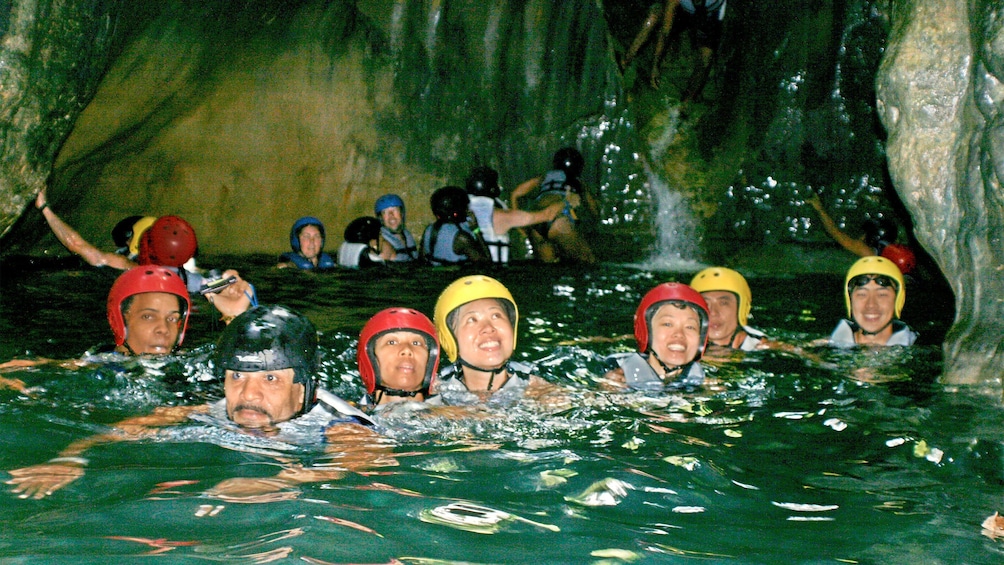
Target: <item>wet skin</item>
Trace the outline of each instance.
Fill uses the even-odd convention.
[[[733,338],[739,326],[738,315],[738,299],[734,293],[727,291],[710,291],[701,293],[708,305],[710,312],[708,334],[709,341],[715,345],[731,347]]]
[[[177,342],[183,319],[179,297],[173,294],[157,292],[135,294],[127,310],[123,314],[126,330],[126,343],[131,351],[136,354],[165,355],[171,352]]]
[[[243,427],[255,429],[271,429],[277,424],[289,420],[298,414],[304,400],[304,384],[293,382],[294,370],[290,368],[270,371],[238,371],[226,370],[225,379],[225,389],[226,409],[228,417],[237,424]]]
[[[322,250],[323,239],[321,235],[320,230],[317,226],[311,225],[307,225],[300,232],[298,238],[300,246],[300,254],[307,259],[315,263]]]
[[[671,367],[684,365],[694,360],[698,353],[700,345],[700,319],[698,315],[692,308],[685,306],[681,308],[672,304],[663,304],[651,318],[650,349],[662,362]],[[659,375],[663,372],[657,360],[650,355],[648,362]]]
[[[894,288],[880,285],[873,281],[869,281],[866,285],[856,287],[850,292],[852,318],[864,332],[876,335],[862,335],[861,332],[856,332],[855,338],[858,343],[869,343],[884,344],[893,333],[891,323],[894,318],[896,293]]]
[[[466,303],[458,308],[454,331],[456,338],[459,357],[473,365],[487,369],[498,369],[511,357],[514,347],[514,337],[512,324],[506,311],[495,298],[485,298]]]
[[[401,226],[403,220],[400,208],[396,207],[391,207],[380,211],[380,217],[382,224],[393,232],[396,232]]]
[[[407,331],[391,331],[376,338],[373,349],[380,378],[381,385],[388,388],[406,391],[416,391],[422,388],[429,357],[429,347],[423,334]],[[401,400],[405,398],[384,395],[381,401]]]

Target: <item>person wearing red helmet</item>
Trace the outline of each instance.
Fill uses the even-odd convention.
[[[129,355],[167,355],[183,342],[191,306],[190,299],[185,284],[177,273],[165,267],[152,265],[145,265],[128,270],[117,279],[110,290],[107,302],[107,317],[114,335],[116,352]]]
[[[634,317],[634,333],[637,344],[637,352],[629,354],[618,359],[619,366],[606,374],[605,379],[618,386],[646,390],[700,386],[704,380],[704,370],[698,362],[706,347],[708,338],[709,310],[702,295],[689,286],[681,283],[663,283],[650,290],[641,300]]]
[[[887,217],[869,218],[862,225],[862,237],[855,238],[843,232],[834,220],[825,210],[818,195],[814,194],[805,200],[818,213],[822,226],[830,237],[848,251],[860,257],[881,256],[886,258],[895,263],[903,275],[909,275],[916,265],[916,256],[908,246],[896,242],[898,235],[899,228],[895,221]]]
[[[408,400],[424,401],[428,395],[430,385],[439,365],[439,343],[433,323],[423,314],[410,308],[395,307],[380,311],[367,322],[361,331],[357,348],[357,360],[359,372],[367,392],[363,403],[369,405],[379,405]]]

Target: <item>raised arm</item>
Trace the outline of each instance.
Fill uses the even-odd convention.
[[[551,221],[561,212],[564,206],[564,202],[558,202],[546,208],[538,211],[528,211],[516,209],[508,210],[502,210],[496,209],[493,218],[493,227],[496,234],[504,234],[511,229],[531,226],[537,224]]]
[[[512,209],[520,209],[519,200],[528,194],[541,183],[541,177],[535,177],[520,184],[514,189],[510,197],[510,205]]]
[[[81,257],[92,266],[107,266],[122,270],[125,270],[137,265],[124,256],[109,252],[103,252],[92,245],[77,232],[60,219],[49,206],[47,202],[45,189],[42,189],[36,197],[36,206],[41,212],[56,237],[65,248]]]
[[[130,418],[116,424],[113,431],[84,438],[73,442],[57,456],[46,463],[10,471],[11,479],[5,483],[14,486],[12,492],[23,498],[41,499],[64,487],[83,476],[88,462],[82,455],[89,449],[98,445],[122,441],[133,441],[154,435],[155,428],[182,422],[190,413],[207,410],[205,406],[193,407],[161,407],[149,415]]]
[[[862,240],[852,238],[841,230],[833,219],[824,209],[818,196],[815,194],[806,199],[806,202],[815,209],[819,216],[824,229],[835,241],[847,250],[857,255],[862,257],[875,255],[874,251]]]

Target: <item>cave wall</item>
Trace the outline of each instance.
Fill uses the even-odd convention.
[[[1004,158],[1004,23],[1000,16],[1000,3],[988,1],[918,0],[896,2],[890,44],[878,77],[878,109],[889,135],[887,147],[891,174],[900,196],[915,220],[915,234],[945,274],[956,296],[956,320],[945,341],[946,365],[944,379],[952,383],[999,383],[1004,372],[1004,195],[1001,186]]]

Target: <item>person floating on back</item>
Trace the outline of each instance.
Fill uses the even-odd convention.
[[[405,262],[417,259],[419,254],[415,239],[406,226],[406,215],[404,201],[397,194],[385,194],[377,199],[374,206],[375,216],[379,219],[381,224],[379,245],[380,257],[387,261]]]
[[[291,228],[289,241],[292,251],[284,253],[279,257],[279,269],[293,266],[303,270],[316,270],[321,271],[334,268],[336,263],[328,254],[323,252],[326,237],[324,225],[317,217],[307,216],[298,219]]]
[[[859,345],[891,346],[895,345],[908,346],[914,344],[919,335],[899,319],[906,299],[905,281],[897,266],[887,259],[873,256],[859,259],[847,272],[844,291],[848,318],[839,321],[828,342],[835,347],[847,348]]]

